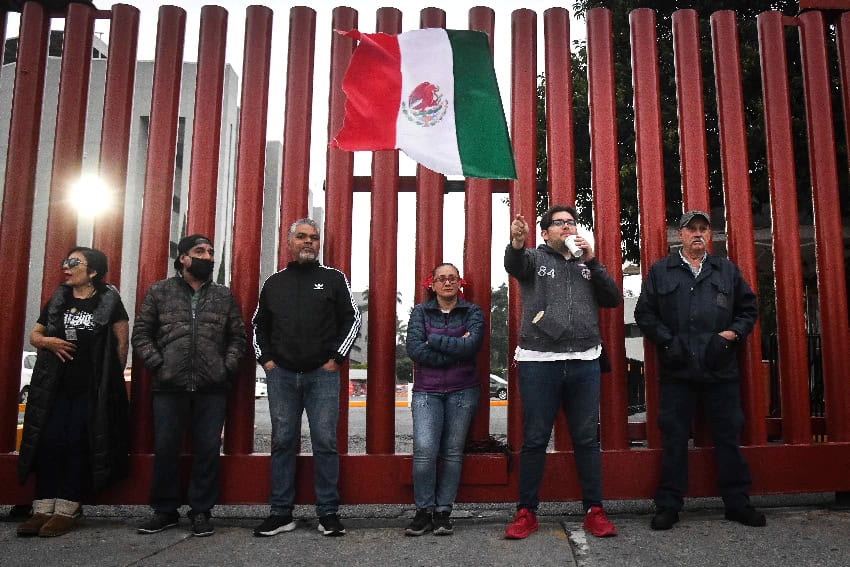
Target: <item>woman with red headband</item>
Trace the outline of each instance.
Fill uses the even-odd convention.
[[[413,308],[407,329],[407,352],[414,363],[414,380],[412,400],[413,428],[413,478],[416,515],[404,533],[410,536],[419,536],[432,528],[434,535],[451,535],[453,531],[450,515],[460,480],[464,447],[469,426],[477,409],[480,393],[480,385],[476,370],[475,359],[483,339],[484,319],[480,308],[464,299],[460,291],[465,283],[454,264],[444,263],[437,266],[425,283],[430,295],[429,299]]]

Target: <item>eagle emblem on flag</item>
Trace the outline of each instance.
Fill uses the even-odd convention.
[[[428,127],[434,126],[440,122],[446,113],[448,106],[448,102],[437,85],[427,82],[423,82],[416,86],[408,97],[407,104],[402,100],[401,107],[402,112],[408,120],[419,126]]]

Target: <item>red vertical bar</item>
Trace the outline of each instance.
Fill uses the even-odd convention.
[[[67,250],[77,243],[77,211],[71,205],[73,184],[79,180],[83,151],[94,22],[91,8],[82,4],[73,3],[68,7],[61,67],[48,212],[42,285],[42,303],[47,301],[63,277],[57,267]]]
[[[328,146],[326,173],[325,215],[324,256],[326,263],[342,271],[350,278],[353,195],[353,153]],[[340,87],[354,48],[354,41],[332,32],[331,38],[328,133],[327,143],[336,135],[343,124],[345,95]],[[344,365],[340,372],[341,388],[339,422],[337,436],[337,447],[340,454],[348,453],[348,365]],[[346,7],[338,7],[333,10],[332,29],[349,30],[357,27],[357,11]]]
[[[189,196],[187,206],[187,233],[202,233],[215,240],[216,196],[217,198],[223,86],[228,15],[226,10],[218,6],[203,6],[201,10],[197,70],[196,77],[191,159],[189,178]]]
[[[739,46],[735,14],[731,11],[719,11],[711,15],[711,25],[719,126],[719,135],[727,229],[727,252],[730,259],[735,262],[754,291],[758,294],[749,172]],[[746,420],[742,436],[743,444],[756,445],[766,443],[766,392],[761,373],[761,343],[759,321],[744,344],[739,355],[741,375],[742,404]]]
[[[765,112],[765,124],[771,212],[772,218],[781,223],[792,223],[796,227],[798,218],[796,180],[793,160],[788,159],[793,153],[790,106],[782,13],[773,11],[762,13],[757,17],[762,75],[762,84]],[[807,379],[807,356],[803,310],[802,268],[799,254],[776,253],[774,257],[774,272],[781,394],[782,432],[784,441],[790,444],[806,444],[811,442],[809,395]],[[772,235],[773,251],[800,250],[799,232],[795,230],[773,230]]]
[[[487,440],[489,436],[490,408],[489,399],[490,333],[491,274],[492,192],[493,180],[467,178],[465,184],[465,231],[463,276],[468,284],[464,291],[467,299],[480,307],[484,316],[484,338],[476,359],[476,366],[479,380],[480,394],[479,408],[470,427],[470,438],[477,441]],[[468,21],[470,29],[485,32],[489,37],[491,54],[494,42],[495,13],[492,9],[480,6],[470,9]]]
[[[29,252],[31,243],[35,181],[43,96],[49,22],[42,5],[29,1],[24,7],[20,25],[18,59],[16,64],[3,197],[2,215],[0,219],[0,256],[9,260],[5,265],[5,296],[8,302],[4,325],[0,325],[0,344],[5,345],[0,354],[0,430],[0,452],[13,452],[16,444],[17,396],[19,391],[20,361],[23,343],[28,288]]]
[[[288,239],[288,230],[291,223],[310,214],[308,210],[309,176],[315,42],[316,12],[309,7],[297,6],[290,9],[290,16],[284,137],[281,184],[280,242],[285,243]],[[281,265],[288,260],[287,246],[280,246]]]
[[[850,387],[846,379],[850,335],[848,331],[844,257],[842,248],[834,245],[836,235],[842,235],[842,227],[838,183],[832,108],[830,104],[830,88],[829,65],[826,46],[826,33],[822,12],[811,11],[799,15],[801,50],[805,95],[810,170],[811,174],[815,232],[819,313],[821,325],[822,357],[827,429],[831,441],[850,441]]]
[[[124,212],[130,133],[134,88],[136,59],[139,24],[139,9],[125,4],[115,4],[112,9],[101,134],[99,174],[101,179],[111,192],[110,206],[97,217],[93,233],[93,246],[106,254],[112,267],[109,280],[120,289],[123,240]]]
[[[252,317],[258,301],[261,227],[262,221],[265,152],[272,37],[273,11],[265,6],[248,6],[246,16],[239,126],[239,141],[236,176],[234,222],[235,229],[232,251],[232,290],[240,307],[250,342],[253,336]],[[244,357],[235,390],[231,395],[225,432],[225,452],[232,454],[248,454],[253,452],[254,428],[254,396],[256,361],[252,351]]]
[[[545,74],[545,82],[548,164],[547,173],[549,184],[549,205],[564,204],[573,205],[575,197],[572,142],[572,112],[569,39],[569,17],[567,11],[557,7],[544,13]],[[571,439],[568,434],[566,417],[563,411],[559,411],[554,422],[554,448],[559,451],[572,451]]]
[[[372,166],[370,253],[369,258],[369,335],[371,339],[367,357],[369,372],[367,387],[366,425],[367,429],[366,452],[370,454],[392,454],[395,450],[394,418],[395,414],[395,335],[397,272],[397,255],[385,253],[386,243],[395,241],[398,228],[398,150],[374,152]],[[380,8],[377,12],[376,31],[395,35],[401,32],[402,13],[394,8]]]
[[[571,73],[570,28],[569,12],[562,8],[551,8],[544,12],[545,74],[547,152],[548,162],[547,171],[550,203],[575,203],[575,168],[573,134],[574,128],[572,108],[573,96]]]
[[[836,30],[838,54],[838,61],[841,80],[842,110],[845,120],[843,121],[844,127],[845,140],[850,139],[850,120],[846,119],[850,114],[850,12],[846,12],[841,15],[836,24]]]
[[[679,124],[680,155],[684,210],[696,209],[710,211],[709,201],[703,94],[699,37],[698,13],[690,8],[674,11],[672,18],[672,24],[674,47],[674,60],[676,72],[677,104]]]
[[[186,13],[183,9],[173,6],[161,6],[159,12],[149,126],[139,254],[140,262],[137,275],[136,306],[137,311],[149,286],[167,275],[169,256],[169,240],[175,165],[175,157]],[[135,453],[150,453],[152,449],[152,428],[150,379],[145,369],[143,361],[134,354],[131,399],[132,446]]]
[[[612,278],[622,289],[622,260],[620,231],[612,227],[620,227],[619,174],[617,152],[613,150],[617,145],[615,90],[613,62],[613,38],[611,12],[606,9],[593,9],[588,12],[588,97],[593,101],[590,112],[591,150],[591,183],[593,187],[595,252],[599,260],[605,264]],[[626,393],[623,307],[622,300],[618,307],[599,311],[600,332],[611,363],[611,379],[602,380],[600,409],[601,442],[604,449],[628,449],[627,398]]]
[[[698,15],[696,11],[688,9],[675,11],[672,16],[674,49],[674,59],[676,75],[680,167],[682,180],[682,195],[684,210],[697,209],[710,212],[705,126]],[[698,409],[693,432],[694,443],[698,446],[710,445],[708,430],[701,415],[701,409]],[[708,249],[712,250],[712,243],[708,242]]]
[[[634,96],[637,189],[640,217],[640,256],[641,271],[645,276],[653,262],[667,255],[666,210],[662,140],[656,25],[655,11],[647,8],[634,10],[630,14],[631,60]],[[646,426],[647,443],[650,448],[660,448],[661,436],[657,424],[659,385],[658,364],[654,342],[644,339]]]
[[[534,248],[536,244],[536,89],[536,12],[526,9],[512,11],[511,26],[512,61],[511,66],[511,134],[517,168],[518,180],[510,184],[511,217],[521,213],[531,227],[525,245]],[[507,431],[508,443],[511,449],[518,452],[522,444],[522,408],[519,394],[516,364],[508,364],[509,383],[509,398]],[[508,356],[512,357],[518,342],[522,310],[519,286],[514,278],[509,278],[509,305]],[[505,230],[505,243],[509,238],[509,230]]]
[[[416,248],[414,262],[415,268],[414,291],[414,303],[420,303],[427,298],[427,291],[420,285],[442,259],[443,255],[443,241],[442,236],[444,199],[443,195],[445,176],[417,164],[416,199]],[[423,8],[420,14],[420,28],[445,28],[446,16],[444,11],[438,8]]]

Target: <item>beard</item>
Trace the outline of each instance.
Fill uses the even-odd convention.
[[[299,251],[298,258],[301,261],[311,261],[317,259],[317,251],[312,248],[303,248]]]

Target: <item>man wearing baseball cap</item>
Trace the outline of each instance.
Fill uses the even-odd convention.
[[[736,266],[727,258],[709,254],[707,248],[712,236],[709,213],[692,209],[682,215],[679,222],[679,234],[683,248],[653,263],[644,281],[635,310],[635,320],[647,338],[655,344],[658,356],[660,392],[658,424],[662,434],[662,457],[661,478],[655,495],[656,513],[650,522],[653,530],[668,530],[678,521],[687,487],[688,442],[696,404],[700,400],[711,429],[717,465],[718,489],[725,506],[725,518],[749,526],[759,527],[766,525],[765,515],[750,505],[748,494],[751,482],[748,465],[740,450],[740,435],[744,418],[741,407],[737,353],[739,345],[751,331],[757,316],[756,297]]]
[[[178,255],[174,262],[176,276],[155,283],[147,290],[134,324],[132,344],[152,376],[155,454],[150,500],[154,516],[138,528],[138,533],[156,533],[177,525],[179,517],[178,509],[183,500],[180,491],[180,459],[186,425],[191,422],[193,461],[191,478],[188,493],[189,515],[194,536],[210,536],[213,532],[209,514],[218,497],[221,432],[225,419],[228,392],[237,374],[246,345],[246,334],[240,310],[229,288],[211,281],[214,265],[214,252],[211,240],[200,233],[183,237],[178,244]]]

